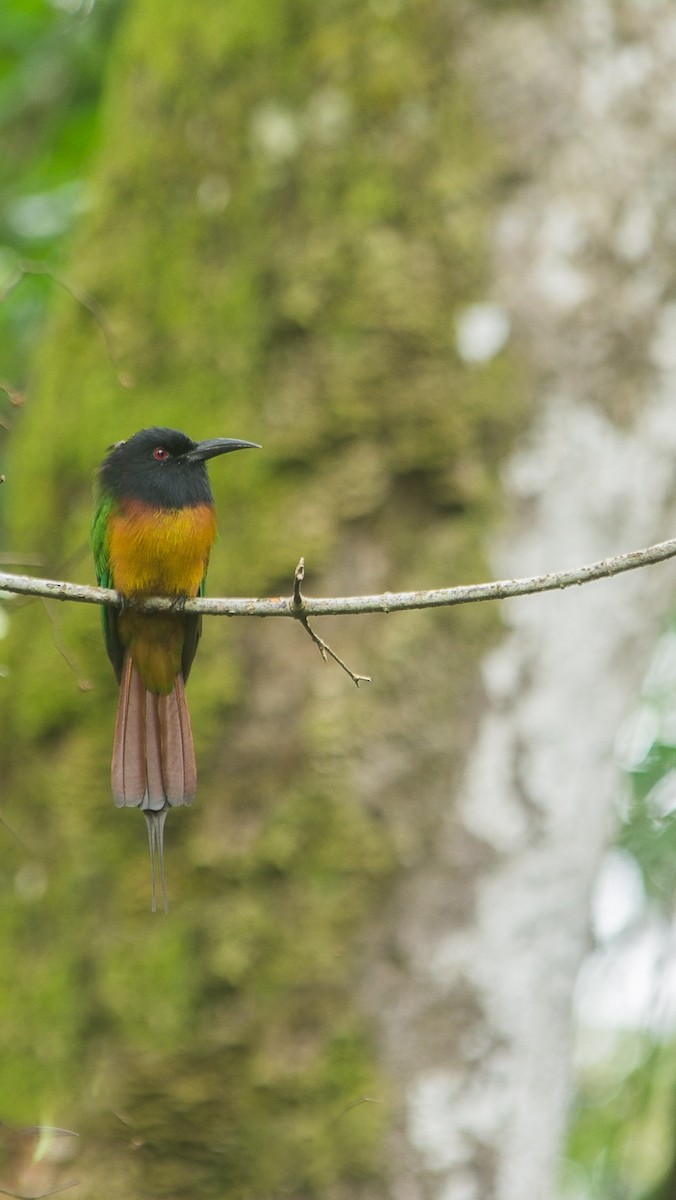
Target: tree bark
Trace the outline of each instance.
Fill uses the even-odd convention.
[[[400,1071],[409,1109],[399,1154],[396,1195],[509,1200],[554,1194],[567,1110],[572,994],[578,968],[588,946],[589,893],[613,827],[619,784],[613,749],[616,733],[631,707],[650,648],[672,603],[674,575],[670,565],[659,578],[645,573],[573,594],[507,602],[505,636],[483,661],[486,700],[459,793],[438,846],[447,870],[433,893],[423,870],[406,891],[406,968],[375,990],[390,1056]],[[494,546],[493,575],[516,575],[595,557],[613,546],[669,535],[674,521],[673,467],[676,450],[671,337],[669,209],[673,206],[674,172],[666,149],[674,127],[668,100],[674,47],[671,16],[666,6],[578,4],[526,16],[521,12],[478,22],[465,57],[481,103],[513,154],[513,170],[523,178],[496,221],[496,270],[492,293],[508,308],[516,336],[538,377],[535,423],[503,472],[512,519]],[[427,1182],[412,1189],[407,1181],[414,1146]],[[458,1012],[466,1015],[435,1031],[439,1011]],[[483,847],[483,866],[466,850],[468,844]]]

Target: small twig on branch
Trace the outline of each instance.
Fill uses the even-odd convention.
[[[294,573],[292,601],[292,613],[299,621],[318,649],[324,662],[327,662],[329,657],[341,667],[358,687],[361,682],[371,682],[371,677],[355,674],[347,665],[332,649],[329,645],[320,638],[310,626],[306,617],[303,612],[304,604],[301,588],[305,573],[305,559],[301,557]]]
[[[301,608],[303,604],[303,599],[301,590],[301,586],[304,580],[305,572],[305,558],[301,557],[294,573],[293,590],[293,606],[296,608]]]

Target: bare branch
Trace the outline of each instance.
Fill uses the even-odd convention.
[[[308,598],[302,595],[300,604],[295,602],[295,590],[301,586],[294,584],[294,594],[289,597],[254,598],[191,598],[186,600],[182,610],[186,613],[219,616],[284,616],[299,619],[315,616],[348,615],[443,607],[522,596],[572,587],[665,561],[676,556],[676,538],[646,548],[615,556],[574,569],[530,577],[421,591],[335,598]],[[117,591],[85,585],[0,572],[0,591],[91,604],[104,604],[119,608],[123,602]],[[175,611],[175,601],[167,597],[149,597],[142,600],[126,599],[127,606],[143,612]]]

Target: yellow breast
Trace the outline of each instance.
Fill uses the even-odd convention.
[[[111,518],[109,550],[114,586],[125,595],[150,594],[193,596],[197,594],[206,573],[210,551],[216,535],[216,521],[213,506],[205,504],[181,509],[155,509],[138,501],[129,501]]]

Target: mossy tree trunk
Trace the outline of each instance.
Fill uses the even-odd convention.
[[[15,1120],[35,1120],[37,1110],[86,1134],[80,1174],[84,1196],[340,1197],[429,1195],[456,1163],[492,1196],[500,1172],[501,1138],[456,1153],[465,1117],[454,1113],[447,1068],[467,1073],[490,1045],[492,1029],[475,979],[426,960],[436,934],[471,932],[478,881],[494,868],[500,850],[453,807],[484,704],[479,663],[500,632],[496,612],[488,609],[331,621],[321,631],[374,685],[358,690],[287,623],[209,620],[189,688],[201,771],[197,805],[170,818],[166,839],[172,916],[152,919],[141,817],[113,810],[106,780],[116,695],[95,612],[70,606],[49,614],[35,604],[14,615],[4,716],[5,814],[24,839],[8,853],[19,899],[0,919],[2,958],[18,964],[4,1018],[12,1046],[0,1063],[0,1092],[13,1096]],[[122,388],[91,316],[67,297],[57,307],[15,439],[6,489],[12,542],[42,553],[55,574],[87,537],[92,470],[108,444],[148,424],[176,425],[196,437],[229,435],[263,442],[264,451],[213,465],[221,530],[208,581],[212,594],[288,593],[298,556],[307,557],[309,591],[326,594],[431,586],[482,578],[501,505],[499,469],[525,419],[522,377],[506,354],[469,367],[456,354],[455,319],[463,305],[485,296],[490,207],[508,164],[479,125],[453,59],[458,32],[449,5],[428,0],[399,4],[224,3],[130,2],[112,59],[89,213],[73,251],[71,276],[104,310],[129,387]],[[429,1138],[439,1111],[446,1122],[447,1153]]]

